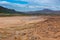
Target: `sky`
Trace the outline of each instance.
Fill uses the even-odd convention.
[[[17,11],[33,11],[46,9],[56,10],[60,10],[60,0],[0,0],[0,6],[7,7],[5,8],[15,9]]]

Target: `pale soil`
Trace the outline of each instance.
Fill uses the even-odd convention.
[[[20,26],[30,22],[43,21],[44,21],[44,18],[33,16],[35,17],[29,16],[31,17],[27,16],[29,17],[23,16],[25,17],[19,16],[21,17],[17,16],[15,17],[0,17],[0,28],[3,27],[1,28],[7,27],[11,27]]]
[[[0,17],[0,40],[60,40],[60,16],[16,16],[14,17]]]

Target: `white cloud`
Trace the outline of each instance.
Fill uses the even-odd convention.
[[[20,7],[24,7],[27,6],[23,4],[13,3],[5,1],[0,1],[0,4],[4,5],[2,4],[8,5]]]
[[[0,1],[0,4],[10,4],[10,2],[4,1]]]
[[[16,6],[21,7],[26,7],[28,5],[20,4],[14,3]]]
[[[27,4],[25,4],[13,3],[6,1],[0,1],[0,4],[4,5],[2,4],[7,5],[11,5],[11,7],[14,6],[13,8],[17,9],[16,8],[18,9],[23,8],[21,9],[25,10],[29,9],[27,10],[33,9],[31,10],[42,8],[55,9],[59,9],[60,7],[60,6],[56,5],[58,4],[58,0],[14,0],[17,1],[24,1],[29,3]]]
[[[59,0],[15,0],[18,1],[23,1],[28,2],[32,4],[35,4],[33,3],[40,5],[40,4],[49,5],[53,5],[58,4]]]
[[[27,6],[30,8],[36,8],[36,6]]]
[[[24,8],[26,9],[27,5],[24,4],[14,3],[6,1],[0,1],[0,6],[6,7],[7,8],[14,9],[18,11],[20,10],[21,11],[25,11]]]

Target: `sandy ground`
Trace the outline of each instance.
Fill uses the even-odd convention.
[[[16,16],[14,17],[0,17],[0,40],[60,40],[60,16]]]
[[[32,22],[40,21],[44,21],[45,19],[40,17],[34,16],[33,18],[32,16],[28,17],[24,16],[24,17],[19,16],[21,17],[17,16],[15,17],[0,17],[0,28],[8,27],[12,27],[24,25],[24,24]],[[39,19],[40,19],[41,20],[39,20]]]

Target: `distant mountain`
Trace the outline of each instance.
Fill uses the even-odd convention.
[[[8,14],[18,14],[29,15],[37,15],[44,14],[42,15],[51,14],[51,15],[54,14],[59,14],[60,16],[60,11],[56,11],[48,9],[45,9],[36,11],[24,12],[20,12],[13,10],[15,9],[10,9],[0,6],[0,16],[1,14],[1,13]]]
[[[44,9],[39,11],[43,12],[53,12],[53,10],[47,9]]]
[[[35,15],[34,14],[36,15],[43,14],[60,14],[60,11],[56,11],[48,9],[42,9],[44,10],[32,11],[27,13]]]
[[[0,13],[5,13],[16,14],[20,14],[24,12],[20,12],[13,10],[15,9],[10,9],[0,6]]]

